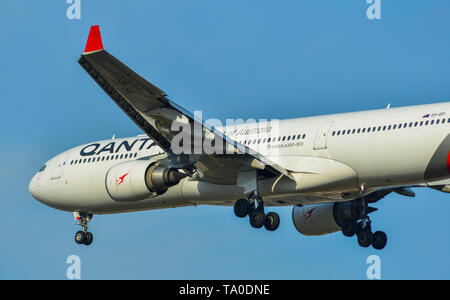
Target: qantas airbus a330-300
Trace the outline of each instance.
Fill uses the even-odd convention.
[[[92,142],[66,151],[49,160],[34,176],[28,187],[33,197],[51,207],[73,213],[81,228],[75,235],[76,244],[90,245],[94,239],[87,226],[94,214],[107,214],[187,206],[208,205],[233,206],[236,217],[248,217],[252,227],[275,231],[280,223],[279,215],[264,208],[276,206],[293,206],[292,219],[297,230],[304,235],[323,235],[340,231],[346,236],[356,236],[359,246],[383,249],[387,244],[387,235],[381,231],[374,232],[369,215],[377,209],[371,205],[393,192],[410,197],[415,197],[412,187],[429,187],[444,192],[450,192],[450,102],[357,112],[277,121],[272,120],[215,127],[209,126],[170,100],[164,92],[138,75],[103,49],[99,27],[92,25],[85,50],[78,62],[111,99],[146,133],[133,137]],[[184,125],[200,130],[184,131],[184,142],[176,142]],[[211,152],[201,147],[209,142],[215,150]],[[174,122],[183,125],[174,131]],[[181,152],[174,145],[184,148]]]

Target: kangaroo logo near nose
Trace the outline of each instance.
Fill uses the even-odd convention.
[[[125,178],[129,173],[128,171],[127,173],[120,177],[119,178],[117,181],[117,185],[119,186],[122,182],[123,184],[123,182]]]

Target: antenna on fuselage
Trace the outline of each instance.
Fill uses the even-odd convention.
[[[387,107],[386,108],[386,109],[390,109],[391,105],[391,103],[388,103]]]
[[[114,140],[115,139],[115,135],[114,133],[111,139]]]

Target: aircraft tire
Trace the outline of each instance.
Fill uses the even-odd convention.
[[[78,244],[83,244],[86,239],[86,235],[85,232],[81,231],[78,231],[75,235],[75,242]]]
[[[357,237],[358,243],[361,247],[366,248],[372,245],[373,238],[373,234],[371,230],[368,228],[363,228],[357,235]]]
[[[244,199],[238,199],[235,203],[234,208],[234,212],[237,217],[242,218],[246,217],[249,213],[251,209],[251,205],[249,201]]]
[[[250,224],[253,228],[257,228],[258,229],[264,226],[266,218],[264,212],[260,211],[254,211],[249,214]]]
[[[275,231],[279,226],[280,222],[280,218],[278,214],[274,212],[269,212],[266,216],[264,225],[267,231]]]
[[[387,243],[387,234],[382,231],[376,231],[373,236],[372,247],[377,250],[380,250],[384,249]]]
[[[86,232],[85,234],[84,245],[88,246],[92,244],[93,240],[93,234],[90,232]]]

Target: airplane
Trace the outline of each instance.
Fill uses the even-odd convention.
[[[416,196],[412,188],[427,187],[446,193],[450,193],[450,102],[392,108],[282,120],[266,120],[213,127],[170,100],[166,93],[134,72],[104,49],[99,26],[91,27],[84,52],[78,60],[79,64],[144,133],[133,137],[112,139],[88,143],[68,150],[47,161],[32,178],[29,184],[29,192],[37,200],[50,207],[72,213],[81,229],[75,235],[75,243],[89,246],[93,241],[93,235],[88,230],[88,224],[95,214],[110,214],[201,205],[233,207],[234,213],[238,218],[247,218],[253,228],[274,231],[280,226],[280,216],[274,212],[266,212],[266,208],[281,206],[293,206],[292,219],[295,227],[302,235],[317,236],[340,232],[348,237],[355,237],[361,247],[382,250],[387,244],[386,232],[372,230],[373,225],[369,215],[377,210],[372,205],[393,192],[408,197]]]

